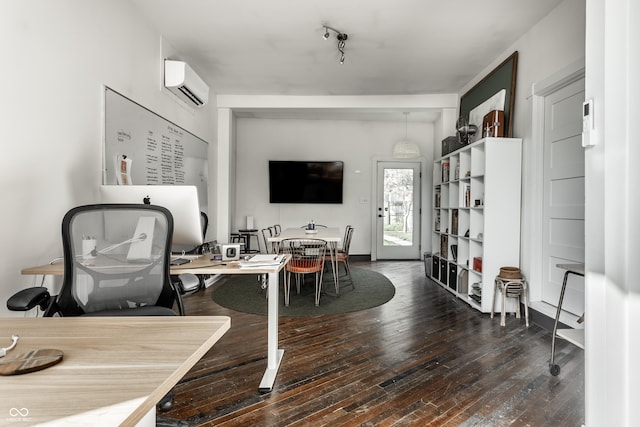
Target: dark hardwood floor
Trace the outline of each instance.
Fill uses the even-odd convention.
[[[581,426],[584,422],[584,351],[562,340],[558,340],[556,359],[563,369],[558,377],[551,377],[548,368],[552,333],[535,325],[526,328],[523,320],[508,316],[506,327],[499,327],[499,319],[477,312],[425,277],[423,263],[418,261],[354,262],[350,265],[374,270],[386,275],[396,286],[396,296],[384,306],[349,314],[302,318],[280,316],[279,347],[286,350],[272,393],[259,394],[258,386],[266,366],[266,317],[235,312],[218,306],[210,297],[217,284],[184,299],[188,315],[229,315],[232,320],[231,329],[183,379],[174,389],[176,395],[173,409],[161,416],[187,421],[192,426],[352,426]]]

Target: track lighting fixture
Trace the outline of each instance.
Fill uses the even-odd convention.
[[[345,54],[344,50],[346,45],[346,40],[348,39],[348,35],[337,30],[329,26],[324,25],[324,29],[325,31],[323,35],[323,40],[328,40],[330,37],[330,31],[336,32],[337,43],[337,47],[340,54],[339,60],[340,64],[343,64],[345,60]]]

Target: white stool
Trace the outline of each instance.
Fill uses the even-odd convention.
[[[525,278],[504,278],[497,276],[495,282],[493,300],[491,310],[491,318],[494,318],[494,310],[497,290],[498,292],[499,289],[502,295],[501,314],[500,326],[506,326],[506,298],[517,298],[516,318],[521,318],[520,309],[520,299],[522,296],[524,300],[525,318],[525,322],[527,327],[529,326],[528,313],[527,288],[527,284]]]

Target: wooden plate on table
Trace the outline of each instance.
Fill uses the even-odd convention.
[[[58,363],[63,360],[63,352],[55,349],[40,349],[12,356],[6,356],[0,359],[0,375],[4,376],[25,374],[45,369]]]

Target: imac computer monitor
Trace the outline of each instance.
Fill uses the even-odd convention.
[[[159,205],[168,209],[173,216],[174,228],[172,244],[172,251],[176,252],[192,250],[203,243],[203,236],[200,209],[196,187],[185,185],[101,185],[101,203],[133,203]]]

